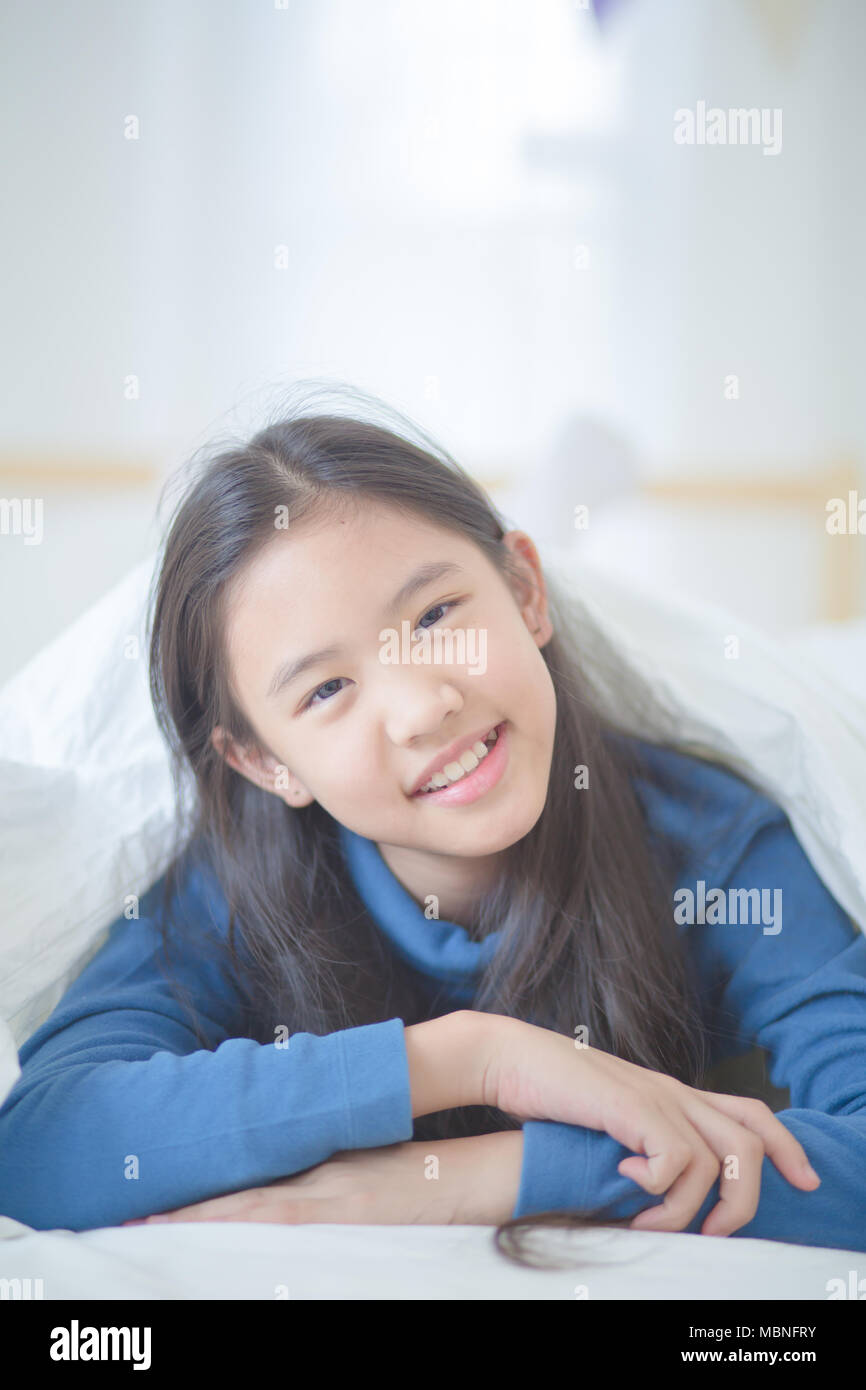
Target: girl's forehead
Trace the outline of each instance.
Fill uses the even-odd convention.
[[[351,498],[345,506],[338,502],[332,510],[320,515],[317,522],[313,517],[308,533],[312,541],[317,536],[341,544],[348,538],[356,537],[362,541],[371,532],[395,544],[401,538],[411,538],[417,544],[420,538],[427,539],[431,543],[465,545],[467,540],[463,533],[443,524],[437,519],[391,502]]]
[[[242,611],[292,603],[293,595],[309,609],[347,592],[359,600],[383,594],[389,595],[421,565],[449,562],[454,567],[453,582],[458,582],[457,569],[465,575],[477,571],[484,559],[481,551],[464,534],[393,506],[355,505],[300,519],[297,525],[276,530],[273,539],[265,543],[233,580],[226,597],[226,616],[230,624]]]
[[[305,520],[276,531],[273,541],[263,546],[247,568],[248,578],[255,568],[257,578],[266,582],[281,575],[318,581],[326,574],[348,577],[359,573],[371,579],[417,561],[418,557],[459,556],[467,568],[480,552],[462,533],[443,526],[414,512],[402,511],[392,506],[342,509],[335,514]]]

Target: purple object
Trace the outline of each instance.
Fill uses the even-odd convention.
[[[622,0],[592,0],[592,7],[600,28],[604,28],[611,14],[622,2]]]

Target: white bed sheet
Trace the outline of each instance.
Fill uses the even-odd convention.
[[[761,1240],[626,1231],[544,1232],[545,1249],[575,1260],[574,1268],[550,1271],[517,1267],[493,1249],[491,1226],[357,1226],[312,1224],[295,1227],[261,1223],[180,1223],[159,1227],[106,1228],[80,1233],[64,1231],[36,1232],[8,1218],[0,1218],[0,1277],[41,1280],[44,1299],[391,1300],[828,1300],[832,1280],[866,1279],[866,1254]]]

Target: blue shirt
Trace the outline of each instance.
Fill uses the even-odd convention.
[[[197,1040],[157,961],[161,880],[141,899],[139,919],[114,921],[107,940],[20,1052],[22,1073],[0,1111],[0,1212],[37,1228],[90,1229],[170,1209],[302,1171],[343,1150],[386,1145],[414,1138],[403,1020],[398,1017],[321,1036],[298,1031],[282,1046],[243,1037],[242,1000],[231,979],[188,935],[173,959],[173,976],[194,997],[208,1046]],[[680,930],[696,972],[711,1039],[710,1065],[758,1045],[769,1051],[773,1084],[789,1088],[791,1105],[777,1116],[798,1139],[823,1182],[813,1193],[794,1188],[765,1156],[758,1211],[735,1235],[866,1251],[866,940],[816,875],[781,809],[731,772],[699,759],[635,741],[662,779],[636,779],[651,833],[673,844],[680,858],[677,886],[694,894],[692,913],[684,896]],[[497,933],[475,942],[459,924],[430,919],[389,870],[375,844],[340,827],[348,868],[373,919],[405,960],[432,985],[438,1013],[470,1004],[479,972],[497,946]],[[574,1206],[616,1219],[661,1202],[616,1169],[630,1151],[602,1131],[542,1120],[525,1122],[521,1176],[513,1215]],[[228,906],[213,879],[191,866],[181,890],[203,936],[227,932]],[[696,1233],[719,1197],[716,1183],[687,1229]]]

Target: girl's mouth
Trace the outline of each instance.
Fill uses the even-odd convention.
[[[429,783],[414,794],[413,799],[443,805],[467,804],[479,798],[499,782],[507,764],[508,758],[507,720],[495,727],[485,739],[471,750],[475,763],[464,754],[461,761],[447,764],[441,773],[436,773]]]

